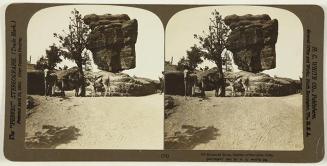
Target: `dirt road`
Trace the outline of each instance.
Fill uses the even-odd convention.
[[[56,136],[56,139],[50,143],[52,148],[75,149],[163,149],[163,95],[155,94],[150,96],[138,97],[71,97],[64,99],[57,97],[53,97],[33,96],[40,104],[31,110],[32,114],[26,119],[26,137],[32,137],[37,132],[43,131],[44,126],[67,127],[72,127],[73,131],[77,131],[74,137],[71,133],[65,133],[61,132],[61,136]],[[74,139],[63,141],[63,138],[69,136]],[[54,132],[56,128],[52,127]]]
[[[228,97],[222,98],[210,97],[204,101],[199,98],[190,97],[185,100],[182,96],[172,96],[177,105],[173,108],[172,113],[165,121],[166,148],[177,149],[175,148],[190,149],[231,150],[301,150],[303,146],[302,103],[302,96],[299,94],[282,97]]]

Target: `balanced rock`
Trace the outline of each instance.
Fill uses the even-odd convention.
[[[225,17],[224,22],[229,26],[232,31],[227,41],[227,49],[232,51],[235,64],[239,66],[237,67],[241,70],[257,73],[265,70],[272,69],[276,67],[276,60],[275,43],[277,42],[278,32],[278,21],[275,19],[272,20],[269,15],[265,14],[261,15],[253,15],[250,14],[242,16],[232,15]]]
[[[90,15],[86,15],[83,19],[85,24],[89,25],[91,31],[88,37],[87,49],[91,50],[93,57],[94,63],[98,65],[99,69],[108,71],[113,72],[118,72],[123,70],[135,68],[136,61],[135,60],[135,44],[137,40],[138,28],[138,24],[136,19],[130,19],[128,15],[124,14],[118,15],[113,15],[109,14],[101,15],[92,14]]]

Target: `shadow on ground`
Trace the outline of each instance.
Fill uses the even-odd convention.
[[[42,127],[42,131],[40,131],[36,132],[34,136],[28,137],[25,138],[25,144],[26,148],[54,148],[59,145],[62,144],[66,144],[72,141],[72,140],[76,140],[79,135],[80,137],[79,131],[81,131],[77,128],[73,126],[67,127],[57,127],[49,125],[43,125]]]
[[[196,145],[204,143],[208,143],[210,140],[214,140],[218,135],[219,137],[218,130],[212,126],[206,127],[196,127],[189,125],[183,125],[182,127],[182,131],[176,132],[175,132],[174,136],[165,137],[165,149],[193,149]]]

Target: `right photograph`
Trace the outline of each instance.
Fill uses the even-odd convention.
[[[298,17],[288,10],[273,7],[255,6],[211,6],[209,7],[200,7],[183,10],[175,14],[169,21],[166,27],[165,38],[165,69],[161,81],[164,85],[164,105],[165,109],[164,134],[164,149],[211,150],[254,150],[301,151],[303,147],[302,75],[303,67],[303,27]]]

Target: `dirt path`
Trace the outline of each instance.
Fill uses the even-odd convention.
[[[179,144],[169,144],[169,148],[199,149],[218,150],[301,150],[303,147],[302,103],[302,96],[298,94],[284,97],[229,97],[223,98],[209,97],[209,99],[201,101],[200,98],[189,98],[186,100],[180,96],[173,96],[177,106],[172,109],[173,113],[165,121],[165,133],[166,137],[177,139],[182,142],[184,141],[183,145]],[[201,127],[208,127],[206,128],[198,129]]]
[[[93,98],[89,97],[71,97],[67,99],[63,99],[55,97],[49,97],[46,99],[42,96],[31,96],[37,100],[42,104],[32,109],[33,113],[26,121],[26,136],[29,137],[34,135],[38,131],[42,131],[42,126],[47,125],[59,127],[66,126],[66,127],[73,126],[78,129],[78,135],[75,139],[59,144],[54,148],[75,149],[163,149],[163,96],[158,94],[142,97],[97,97]]]

